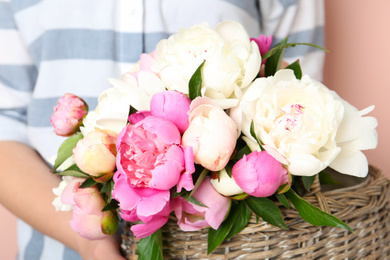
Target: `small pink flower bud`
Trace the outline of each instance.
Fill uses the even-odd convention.
[[[235,164],[232,170],[232,175],[237,184],[248,194],[257,197],[267,197],[273,195],[282,184],[289,182],[289,176],[286,169],[282,166],[283,165],[265,151],[260,152],[254,151],[248,155],[245,156]]]
[[[73,150],[73,153],[76,164],[81,170],[95,177],[99,177],[103,175],[114,171],[115,167],[116,159],[116,139],[117,135],[113,132],[108,130],[103,130],[97,129],[90,132],[79,141]]]
[[[88,106],[85,101],[77,96],[72,94],[67,93],[59,99],[57,104],[54,108],[54,112],[50,120],[56,134],[60,136],[70,136],[76,132],[81,124],[83,119],[88,112]]]

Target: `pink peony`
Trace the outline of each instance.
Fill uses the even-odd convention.
[[[79,188],[79,187],[85,179],[77,178],[73,178],[64,189],[61,195],[61,202],[64,204],[73,205],[73,216],[70,224],[73,230],[74,230],[81,236],[88,239],[102,239],[115,233],[117,228],[118,220],[115,214],[111,211],[102,212],[105,203],[96,186],[85,188]]]
[[[181,141],[180,133],[176,126],[168,120],[152,116],[148,116],[134,125],[128,124],[119,135],[117,139],[117,148],[118,152],[116,164],[118,171],[126,175],[128,180],[128,184],[140,188],[151,188],[161,190],[169,190],[180,182],[182,173],[188,174],[194,172],[193,158],[187,154],[192,152],[190,149],[185,149],[180,145]],[[191,188],[185,185],[185,189],[192,189],[193,183]]]
[[[218,171],[224,168],[228,162],[235,148],[237,136],[237,127],[233,120],[226,114],[222,108],[216,105],[207,97],[200,97],[202,98],[197,98],[192,101],[189,113],[189,118],[190,124],[182,138],[182,144],[186,147],[192,147],[194,155],[194,160],[195,162],[212,171]]]
[[[103,131],[97,128],[90,132],[81,139],[77,144],[73,150],[74,159],[77,165],[81,170],[93,176],[98,177],[108,173],[112,173],[115,169],[116,159],[116,146],[115,148],[117,134],[107,129]]]
[[[273,36],[272,35],[267,37],[268,36],[262,35],[260,35],[257,39],[255,38],[250,38],[250,40],[255,42],[258,45],[261,56],[262,56],[269,51],[270,48],[273,40]],[[262,60],[262,64],[265,64],[266,60]]]
[[[88,107],[85,101],[77,96],[67,93],[59,99],[56,106],[54,108],[54,112],[50,120],[56,134],[60,136],[70,136],[76,132],[81,124],[83,119],[86,115],[88,111]]]
[[[152,234],[164,225],[168,221],[168,217],[170,213],[170,205],[169,207],[170,194],[170,190],[161,190],[146,188],[134,187],[133,185],[129,185],[128,180],[126,175],[118,171],[114,176],[114,182],[115,182],[112,194],[115,199],[119,202],[120,212],[121,217],[126,221],[133,222],[141,220],[144,224],[139,224],[133,225],[131,229],[134,235],[138,238],[146,237]]]
[[[232,170],[232,175],[237,184],[248,194],[257,197],[267,197],[272,195],[275,193],[279,186],[288,182],[289,178],[287,171],[282,165],[282,164],[275,159],[265,151],[260,152],[254,151],[247,156],[245,156],[235,164]]]
[[[193,231],[212,226],[213,229],[218,229],[230,208],[230,198],[221,195],[214,189],[210,182],[210,178],[207,176],[194,193],[193,196],[206,207],[196,205],[189,202],[182,197],[175,197],[172,201],[171,206],[175,213],[178,220],[178,224],[183,231]]]
[[[160,93],[153,95],[150,105],[150,111],[152,115],[169,120],[175,124],[182,134],[187,129],[189,124],[187,111],[188,113],[190,106],[191,100],[183,94],[175,91],[165,91]]]

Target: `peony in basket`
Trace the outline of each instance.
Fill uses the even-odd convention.
[[[337,241],[346,237],[355,241],[361,226],[340,214],[346,206],[337,211],[332,208],[332,192],[319,192],[319,178],[325,183],[334,183],[334,174],[329,174],[329,168],[346,175],[365,177],[369,171],[368,163],[361,150],[376,148],[376,118],[366,116],[374,107],[359,111],[319,82],[302,73],[298,60],[281,70],[284,49],[301,44],[321,48],[307,43],[289,43],[287,38],[270,49],[272,37],[261,36],[257,39],[250,39],[242,26],[236,22],[224,21],[214,29],[204,24],[181,30],[158,44],[154,53],[142,54],[136,67],[118,79],[109,79],[113,86],[102,93],[95,111],[87,111],[85,101],[69,93],[59,100],[51,121],[57,134],[70,137],[60,146],[53,172],[65,176],[60,186],[55,192],[61,199],[56,199],[55,204],[58,210],[74,209],[75,214],[70,225],[82,236],[92,239],[101,239],[116,232],[118,218],[126,221],[123,247],[127,256],[142,259],[240,258],[250,259],[303,256],[311,258],[338,251],[328,249],[332,241],[345,248],[350,243]],[[388,183],[371,168],[366,188],[372,184],[382,191],[380,207],[364,213],[379,212],[383,207],[388,195]],[[82,224],[90,220],[100,224],[95,226]],[[84,210],[81,205],[94,205],[94,209]],[[384,221],[387,214],[380,213]]]

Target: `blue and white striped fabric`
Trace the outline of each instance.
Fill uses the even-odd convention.
[[[88,102],[91,109],[95,108],[97,95],[109,86],[106,80],[109,77],[118,77],[132,67],[138,60],[141,53],[152,51],[160,40],[178,31],[179,27],[186,27],[205,22],[214,27],[221,20],[236,20],[244,26],[252,38],[261,34],[274,35],[275,42],[289,35],[290,42],[309,42],[323,46],[324,17],[322,0],[192,0],[18,0],[0,0],[0,140],[16,140],[32,146],[45,158],[54,155],[63,139],[54,135],[49,120],[55,104],[59,97],[68,92],[81,96]],[[44,236],[20,221],[19,228],[19,259],[77,259],[74,253],[56,241]],[[321,81],[324,53],[313,48],[299,46],[286,50],[286,59],[288,63],[300,58],[304,72]]]

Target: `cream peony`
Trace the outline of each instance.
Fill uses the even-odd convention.
[[[301,80],[296,79],[292,70],[280,70],[272,77],[258,79],[249,87],[240,103],[240,110],[243,114],[237,117],[237,110],[234,117],[240,123],[245,140],[252,150],[258,149],[258,145],[250,133],[250,125],[253,119],[256,133],[263,143],[266,150],[278,160],[287,166],[288,171],[293,175],[310,176],[316,174],[328,166],[346,174],[362,177],[366,176],[369,164],[360,150],[375,148],[377,144],[376,127],[377,123],[375,118],[369,117],[362,117],[367,111],[360,112],[323,85],[305,75]]]
[[[202,95],[212,99],[224,108],[235,106],[239,102],[236,98],[241,96],[242,89],[248,86],[253,80],[259,72],[261,62],[261,58],[257,44],[251,41],[245,29],[238,23],[231,21],[226,21],[219,24],[213,29],[205,24],[197,25],[187,29],[180,29],[178,33],[173,35],[167,39],[159,42],[156,49],[156,71],[160,71],[160,75],[165,87],[169,90],[175,90],[187,94],[189,93],[188,86],[189,81],[196,70],[204,60],[206,61],[202,69]]]
[[[124,74],[121,79],[109,79],[109,81],[113,86],[100,94],[98,100],[98,104],[95,110],[88,113],[83,122],[85,126],[81,128],[83,135],[85,135],[97,127],[101,129],[108,129],[117,133],[118,134],[126,125],[128,117],[130,105],[131,105],[138,110],[149,110],[151,98],[154,94],[161,92],[165,90],[161,81],[156,74],[146,71],[138,71],[136,76],[129,74]]]

